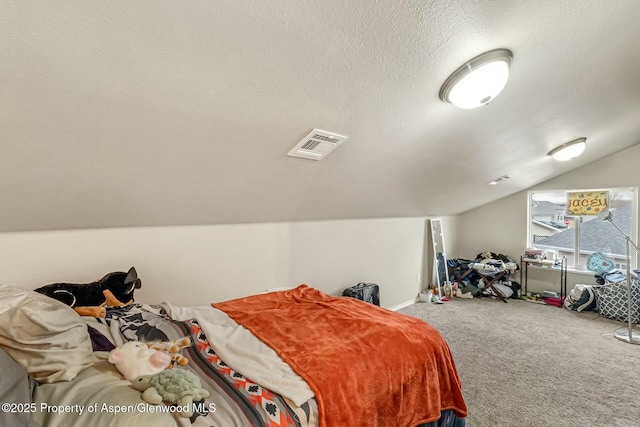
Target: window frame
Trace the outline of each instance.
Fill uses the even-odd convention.
[[[534,194],[547,193],[591,192],[608,191],[611,193],[618,192],[629,192],[632,194],[631,201],[631,230],[629,237],[632,242],[638,244],[638,187],[627,186],[623,187],[576,189],[561,189],[553,190],[541,189],[528,191],[527,200],[527,227],[526,247],[537,247],[533,237],[533,201]],[[575,273],[592,274],[594,273],[588,270],[585,265],[580,265],[580,256],[584,251],[580,252],[580,223],[582,222],[577,221],[574,227],[574,239],[573,256],[567,256],[568,270]],[[638,254],[631,244],[629,248],[630,252],[631,270],[636,269],[638,265]],[[620,240],[625,238],[620,233]]]

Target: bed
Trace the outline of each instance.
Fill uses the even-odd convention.
[[[421,320],[345,297],[334,297],[302,284],[296,288],[194,307],[181,307],[165,302],[156,305],[135,303],[124,307],[108,308],[106,318],[82,317],[62,303],[34,292],[9,286],[0,286],[0,425],[23,426],[196,426],[236,427],[253,426],[321,427],[394,426],[463,427],[467,413],[456,368],[447,344],[436,330]],[[151,341],[180,339],[189,336],[194,344],[181,351],[190,362],[182,368],[194,372],[210,395],[194,404],[194,414],[189,418],[181,417],[173,405],[148,405],[107,359],[109,349],[129,341]]]

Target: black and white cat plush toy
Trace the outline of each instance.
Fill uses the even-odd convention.
[[[61,283],[55,283],[35,289],[35,291],[60,301],[74,309],[80,316],[105,317],[106,313],[105,306],[124,306],[134,303],[134,290],[141,288],[141,282],[134,267],[131,267],[128,272],[113,272],[106,275],[97,281],[83,284]]]

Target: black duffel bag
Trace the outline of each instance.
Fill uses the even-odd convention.
[[[354,286],[349,287],[344,290],[342,295],[358,299],[375,305],[380,306],[379,288],[378,284],[370,283],[365,283],[361,282]]]

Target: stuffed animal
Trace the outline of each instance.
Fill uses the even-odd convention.
[[[169,365],[171,361],[170,356],[166,353],[149,348],[145,343],[134,341],[129,341],[122,346],[116,348],[110,352],[108,359],[110,363],[114,364],[127,380],[132,381],[141,376],[146,375],[151,375],[159,373],[166,369]]]
[[[131,267],[128,272],[113,272],[106,275],[98,281],[85,284],[57,283],[44,286],[34,290],[35,291],[60,301],[74,309],[80,316],[105,317],[106,313],[105,305],[117,307],[132,304],[134,300],[133,295],[135,289],[141,288],[141,282],[134,267]]]
[[[190,346],[192,343],[190,337],[185,337],[183,338],[170,341],[150,342],[146,343],[149,348],[166,353],[171,357],[171,363],[169,367],[170,369],[176,364],[182,366],[188,365],[189,360],[185,357],[180,354],[180,351],[184,348]]]
[[[179,413],[183,417],[190,418],[193,414],[193,402],[203,399],[209,396],[209,392],[201,387],[199,378],[191,372],[183,369],[175,368],[177,369],[166,370],[154,375],[146,375],[136,378],[132,383],[133,388],[143,392],[141,397],[145,401],[152,404],[159,404],[163,402],[176,404],[184,410]]]

